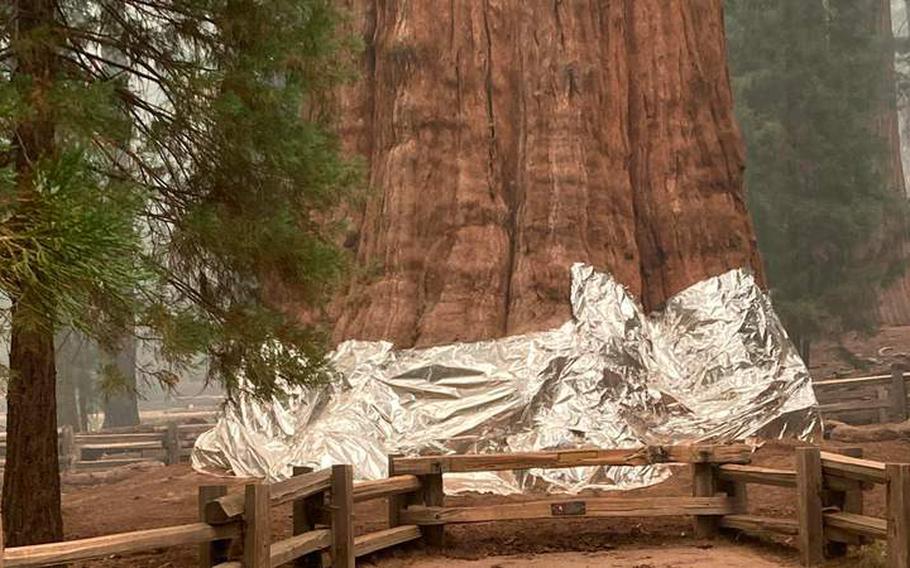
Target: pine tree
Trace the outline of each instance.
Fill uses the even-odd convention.
[[[174,366],[208,355],[211,378],[223,381],[232,396],[242,388],[264,397],[280,390],[282,382],[303,383],[325,378],[323,333],[301,323],[270,301],[279,283],[316,306],[345,265],[325,212],[336,206],[354,186],[356,168],[340,156],[337,140],[328,131],[327,90],[345,78],[351,43],[339,30],[340,15],[329,0],[22,0],[5,4],[0,66],[0,288],[12,302],[7,455],[3,491],[3,527],[10,547],[62,538],[56,433],[54,331],[66,325],[88,334],[110,351],[133,326],[158,339],[162,356]],[[157,376],[168,380],[173,368],[162,368]]]
[[[877,0],[727,0],[728,50],[737,114],[747,146],[746,186],[775,306],[806,359],[812,339],[849,330],[870,330],[876,325],[879,289],[903,268],[895,242],[903,233],[905,211],[899,194],[888,186],[887,151],[876,121],[888,92],[881,52],[894,47],[881,41],[876,26]]]

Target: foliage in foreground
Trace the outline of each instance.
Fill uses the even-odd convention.
[[[201,354],[211,357],[210,372],[233,392],[242,373],[258,395],[273,395],[278,379],[296,383],[318,380],[323,374],[323,335],[268,301],[280,289],[292,286],[294,296],[316,307],[345,264],[322,213],[350,195],[356,169],[340,155],[337,139],[329,132],[324,94],[346,76],[351,43],[337,30],[341,17],[330,0],[182,0],[163,2],[144,0],[38,0],[4,5],[0,67],[0,290],[37,326],[72,326],[110,345],[135,328],[160,342],[162,356],[173,365],[188,364]],[[173,376],[165,369],[154,369],[163,380]]]

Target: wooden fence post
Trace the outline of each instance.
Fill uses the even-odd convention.
[[[166,453],[166,464],[171,465],[178,464],[180,461],[180,449],[179,429],[176,422],[168,422],[164,442]]]
[[[292,508],[293,535],[298,535],[315,529],[317,521],[325,504],[325,493],[319,493],[303,499],[297,499],[293,501]],[[322,568],[322,553],[317,551],[298,558],[293,561],[294,568]],[[297,476],[312,472],[312,468],[308,467],[294,466],[292,475]]]
[[[796,448],[797,496],[797,508],[799,528],[798,541],[801,561],[804,566],[816,566],[824,563],[824,548],[825,544],[822,505],[822,474],[820,454],[820,449],[813,447]]]
[[[270,568],[270,548],[271,544],[270,529],[270,487],[266,484],[258,482],[245,486],[244,521],[243,568]]]
[[[400,524],[400,516],[401,510],[407,505],[407,499],[405,495],[393,495],[388,497],[388,524],[390,529]],[[396,455],[388,455],[388,477],[393,477],[396,475],[395,468],[395,461]]]
[[[230,540],[220,540],[199,544],[199,568],[209,568],[223,562],[227,561],[230,544]],[[198,487],[198,499],[199,519],[203,522],[210,522],[205,512],[206,504],[214,500],[227,494],[227,487],[223,485],[212,485]]]
[[[710,463],[693,463],[693,496],[698,497],[710,497],[714,496],[717,490],[717,483],[714,466]],[[703,539],[716,537],[719,524],[719,517],[707,515],[694,515],[694,530],[696,538]]]
[[[901,422],[907,420],[908,416],[907,411],[907,396],[906,387],[904,379],[903,366],[895,364],[892,367],[891,373],[890,398],[892,406],[890,419],[894,422]]]
[[[887,486],[887,519],[888,567],[893,568],[910,568],[910,464],[886,464]]]
[[[77,460],[76,455],[75,434],[72,425],[64,425],[61,430],[61,463],[63,471],[67,472],[72,470]]]
[[[332,568],[355,568],[354,532],[353,527],[353,466],[349,464],[332,465],[331,504],[332,558]]]
[[[419,476],[421,486],[420,495],[425,506],[430,507],[442,507],[444,504],[444,496],[443,477],[442,473],[434,473],[425,475]],[[443,547],[445,543],[445,524],[439,525],[426,525],[420,527],[421,532],[427,544],[434,547]]]
[[[823,478],[823,509],[832,507],[846,513],[857,514],[862,514],[863,508],[862,482],[856,481],[851,484],[855,487],[851,489],[834,489],[828,486],[828,478]],[[838,557],[847,555],[847,545],[862,545],[864,537],[845,531],[838,530],[831,527],[825,527],[825,557]],[[861,458],[863,454],[861,447],[846,447],[837,449],[837,452],[850,457]],[[851,483],[845,480],[841,482]]]

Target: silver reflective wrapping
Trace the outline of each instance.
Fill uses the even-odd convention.
[[[330,386],[290,392],[287,400],[264,403],[247,400],[227,409],[214,428],[198,438],[192,456],[193,466],[199,471],[281,479],[289,475],[294,464],[321,468],[336,463],[354,463],[357,478],[372,479],[386,476],[388,454],[517,452],[588,447],[616,448],[656,444],[742,440],[751,436],[808,438],[816,433],[820,423],[809,374],[786,335],[767,298],[747,271],[737,269],[696,284],[669,299],[663,311],[648,316],[620,283],[587,265],[577,264],[571,268],[572,320],[554,330],[493,340],[420,349],[395,349],[387,342],[347,341],[330,356],[340,378]],[[509,493],[535,489],[575,492],[588,488],[628,488],[654,483],[667,477],[667,469],[658,466],[529,470],[494,474],[446,476],[446,489]]]

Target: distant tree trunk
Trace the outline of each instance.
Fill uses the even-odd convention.
[[[881,41],[882,88],[875,128],[883,143],[883,154],[880,160],[885,179],[899,199],[906,199],[906,188],[901,156],[900,126],[897,105],[896,73],[894,67],[895,41],[893,35],[890,0],[872,0],[875,11],[875,30]],[[903,275],[887,285],[880,295],[879,317],[883,325],[910,325],[910,270],[906,270]],[[886,212],[886,224],[882,246],[892,250],[896,247],[904,260],[910,260],[910,238],[900,220],[890,219]]]
[[[114,393],[104,393],[104,419],[103,428],[108,428],[138,425],[140,421],[137,394],[136,367],[136,342],[134,337],[130,335],[123,340],[117,353],[113,355],[113,360],[116,371],[123,382],[122,388],[118,388]]]
[[[59,426],[70,426],[76,431],[82,431],[77,395],[77,382],[74,377],[81,371],[80,350],[81,345],[72,329],[58,334],[55,343],[57,379],[57,418]]]
[[[387,339],[403,347],[482,339],[554,327],[570,319],[569,268],[573,262],[587,262],[616,276],[651,309],[660,307],[669,296],[700,280],[740,266],[752,269],[762,282],[763,271],[743,191],[744,150],[735,121],[726,61],[722,2],[650,0],[545,2],[476,0],[455,2],[348,0],[366,42],[362,80],[343,92],[341,136],[350,149],[368,158],[369,185],[377,189],[354,220],[349,242],[365,270],[338,304],[334,338]]]
[[[36,291],[23,282],[23,289],[13,299],[10,353],[11,378],[8,397],[7,448],[2,497],[3,527],[7,547],[63,540],[63,526],[61,510],[56,411],[56,381],[53,319]],[[21,84],[23,100],[33,101],[30,110],[16,127],[13,148],[18,197],[25,216],[36,192],[36,165],[54,156],[55,125],[48,104],[48,91],[53,80],[56,49],[52,40],[30,41],[55,20],[57,5],[56,0],[23,0],[11,4],[14,38],[10,50],[19,76],[30,78]]]

